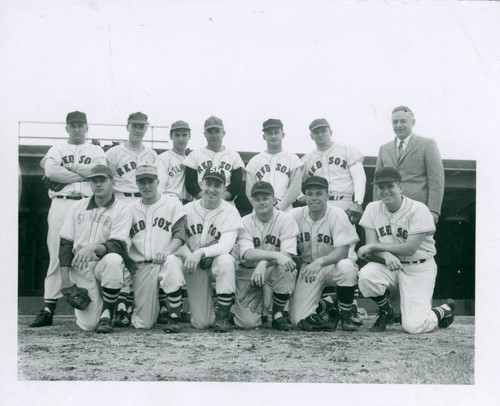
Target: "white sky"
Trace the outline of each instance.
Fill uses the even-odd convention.
[[[494,404],[499,399],[498,342],[499,323],[492,297],[498,297],[500,266],[494,254],[499,251],[498,166],[500,123],[500,2],[346,1],[272,1],[66,0],[27,1],[0,0],[0,123],[2,142],[0,168],[3,195],[10,204],[0,243],[6,254],[1,263],[14,282],[1,284],[0,307],[14,310],[3,320],[0,371],[2,397],[10,404],[82,404],[91,401],[137,405],[137,399],[165,404],[187,401],[198,404],[308,404],[313,399],[345,406],[362,404],[381,405],[440,405],[452,402],[456,405]],[[335,140],[357,146],[365,155],[377,155],[379,146],[394,137],[390,123],[390,110],[401,103],[410,106],[417,116],[416,134],[435,138],[444,159],[478,159],[477,283],[476,314],[491,316],[477,318],[476,385],[472,387],[394,386],[371,385],[363,387],[364,402],[360,399],[359,385],[221,385],[123,384],[111,391],[108,383],[71,385],[16,382],[16,334],[17,270],[16,249],[11,230],[17,230],[17,186],[14,175],[17,166],[18,120],[63,121],[68,111],[85,110],[90,122],[124,124],[129,113],[140,110],[148,114],[153,125],[169,125],[180,118],[189,122],[194,132],[190,148],[203,146],[202,128],[204,120],[213,113],[223,118],[227,129],[226,146],[241,151],[258,151],[264,148],[261,132],[262,121],[270,117],[282,119],[285,125],[285,147],[295,152],[307,152],[315,147],[309,137],[308,125],[314,118],[325,117],[331,122]],[[49,130],[39,127],[39,134],[65,136],[63,126]],[[96,135],[96,128],[90,128],[90,138]]]
[[[139,110],[149,114],[151,125],[169,125],[178,118],[188,121],[193,129],[191,149],[204,145],[202,124],[211,113],[220,116],[226,124],[226,146],[242,151],[258,151],[264,148],[261,125],[269,117],[281,118],[285,126],[285,147],[295,152],[306,152],[314,148],[307,128],[313,118],[326,117],[333,127],[335,140],[355,144],[365,155],[377,155],[379,146],[394,137],[390,123],[390,111],[399,104],[409,105],[416,115],[415,133],[435,138],[445,159],[476,159],[478,150],[473,138],[500,132],[500,124],[488,118],[497,114],[500,106],[499,41],[500,6],[493,3],[408,2],[395,4],[378,2],[283,2],[105,1],[44,2],[44,8],[30,1],[14,3],[4,9],[0,31],[2,59],[0,74],[4,79],[2,129],[17,135],[17,120],[64,121],[67,111],[78,110],[86,112],[91,123],[125,123],[129,113]],[[65,136],[64,128],[36,128],[37,134]],[[107,133],[94,128],[89,131],[89,138]],[[22,127],[23,135],[29,134],[29,127]]]

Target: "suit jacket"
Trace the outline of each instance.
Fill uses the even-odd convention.
[[[422,137],[413,134],[410,139],[399,161],[397,157],[397,137],[392,141],[381,146],[379,152],[376,164],[376,170],[384,167],[391,166],[398,169],[401,175],[404,186],[403,194],[408,197],[426,204],[430,211],[440,215],[444,192],[444,169],[440,154],[436,143],[433,139]],[[374,201],[378,198],[376,190],[374,188]]]

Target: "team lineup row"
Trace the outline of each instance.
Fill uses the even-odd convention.
[[[364,296],[373,298],[379,307],[379,316],[372,329],[382,330],[393,321],[394,312],[386,294],[386,288],[400,286],[403,328],[409,332],[417,333],[448,325],[453,319],[453,302],[431,310],[431,302],[436,273],[433,236],[442,199],[428,183],[418,189],[414,184],[418,174],[414,164],[408,183],[403,177],[405,153],[418,160],[429,180],[433,171],[425,169],[436,143],[413,134],[414,115],[406,106],[393,111],[393,125],[399,144],[392,142],[396,165],[377,164],[377,190],[382,200],[368,205],[364,214],[362,209],[366,179],[362,164],[363,156],[357,149],[333,142],[330,126],[325,119],[314,120],[309,127],[317,149],[302,158],[282,150],[283,126],[280,120],[270,119],[262,124],[267,150],[251,159],[246,168],[238,154],[223,147],[222,140],[225,134],[222,120],[213,116],[205,121],[206,147],[184,156],[191,130],[186,122],[179,121],[170,126],[173,149],[157,157],[155,152],[141,144],[148,124],[144,113],[131,113],[128,121],[129,141],[104,152],[97,146],[86,143],[87,125],[85,113],[69,113],[67,119],[68,144],[53,146],[41,162],[49,183],[50,208],[48,242],[51,261],[45,282],[45,307],[31,326],[51,325],[57,299],[74,283],[89,290],[92,301],[85,311],[76,310],[77,322],[83,329],[110,332],[116,306],[115,325],[124,325],[132,312],[132,324],[138,328],[151,327],[168,306],[167,332],[178,332],[183,285],[187,288],[192,325],[197,328],[213,327],[217,331],[228,331],[230,321],[241,327],[254,327],[260,323],[262,310],[270,306],[274,328],[288,330],[297,325],[305,330],[334,329],[339,319],[343,330],[357,330],[353,302],[358,276],[354,247],[358,239],[354,226],[360,219],[366,234],[366,243],[357,254],[369,262],[359,274],[359,287]],[[242,219],[231,202],[239,192],[243,169],[247,176],[246,193],[255,211]],[[131,207],[133,222],[111,231],[126,215],[114,220],[112,213],[124,211],[123,207]],[[429,198],[424,204],[409,197],[412,187]],[[336,285],[336,294],[321,297],[323,287]],[[215,313],[212,298],[212,280],[217,298]],[[296,199],[306,206],[290,210]],[[283,316],[288,300],[290,319]],[[162,295],[169,304],[162,307]]]

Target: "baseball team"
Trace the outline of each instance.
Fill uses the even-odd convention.
[[[51,326],[58,299],[65,297],[71,305],[67,292],[76,287],[90,298],[84,308],[75,308],[76,323],[82,330],[106,333],[127,326],[149,329],[161,323],[166,333],[180,333],[183,323],[190,322],[195,329],[212,329],[220,334],[235,328],[251,329],[269,321],[276,330],[334,331],[338,326],[344,331],[357,331],[362,324],[357,301],[359,293],[375,302],[379,310],[371,331],[380,332],[399,321],[407,333],[418,334],[449,326],[454,320],[455,303],[451,298],[438,307],[432,307],[432,298],[437,272],[434,235],[439,218],[444,191],[444,168],[435,140],[414,135],[415,116],[407,106],[396,107],[391,114],[395,138],[380,148],[373,183],[375,200],[364,206],[366,182],[362,153],[357,148],[333,141],[330,123],[323,118],[313,120],[308,128],[316,149],[301,158],[283,149],[284,127],[280,119],[266,119],[262,129],[267,150],[254,156],[246,166],[238,153],[223,146],[225,131],[222,119],[211,115],[204,123],[205,147],[188,152],[191,130],[188,122],[176,121],[170,126],[171,149],[159,155],[142,142],[148,128],[148,115],[138,112],[130,114],[127,121],[128,141],[106,150],[87,141],[88,126],[85,112],[69,112],[66,119],[67,142],[52,146],[40,163],[45,172],[50,200],[47,241],[50,261],[44,284],[44,306],[29,327]],[[244,192],[254,210],[242,218],[234,202]],[[390,302],[398,295],[400,304]]]

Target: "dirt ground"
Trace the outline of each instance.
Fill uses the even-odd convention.
[[[455,322],[449,329],[438,329],[433,333],[421,335],[410,335],[403,332],[401,325],[393,325],[384,333],[371,333],[369,329],[375,317],[367,317],[359,332],[306,333],[301,331],[281,332],[266,326],[250,331],[236,329],[226,334],[195,330],[188,324],[184,324],[181,334],[167,336],[159,325],[150,330],[136,330],[132,328],[116,329],[113,334],[105,335],[80,331],[72,317],[55,317],[53,326],[33,329],[26,326],[33,318],[20,315],[18,329],[18,380],[155,381],[282,382],[378,383],[474,384],[474,317],[457,317]],[[460,369],[461,373],[457,375],[455,369]]]

